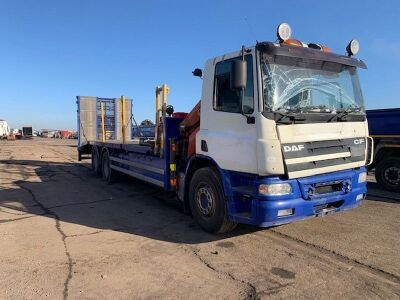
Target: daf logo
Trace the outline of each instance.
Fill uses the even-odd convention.
[[[364,143],[364,139],[355,139],[354,142],[355,145],[359,145]]]
[[[284,152],[291,152],[302,151],[304,149],[304,145],[300,145],[302,144],[298,145],[286,146],[283,146]]]

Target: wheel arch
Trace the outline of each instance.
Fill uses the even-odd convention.
[[[202,168],[209,167],[214,167],[217,171],[219,178],[221,182],[224,194],[227,195],[226,185],[226,179],[221,168],[218,165],[213,159],[207,156],[199,155],[192,156],[187,165],[185,173],[184,186],[183,198],[185,211],[190,211],[189,200],[189,195],[190,183],[193,176],[196,171]]]

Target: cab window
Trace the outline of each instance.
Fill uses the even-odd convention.
[[[214,98],[214,109],[218,111],[237,113],[242,113],[242,101],[241,92],[235,90],[230,88],[231,72],[231,64],[234,59],[241,59],[241,57],[237,57],[229,60],[222,61],[216,64],[214,84],[215,93]],[[246,89],[244,90],[243,109],[243,113],[248,114],[253,113],[254,109],[253,80],[253,66],[252,55],[246,55],[245,59],[247,63],[247,80]]]

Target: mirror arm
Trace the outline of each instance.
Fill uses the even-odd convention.
[[[255,118],[254,116],[250,116],[243,113],[242,112],[243,116],[247,117],[246,118],[247,124],[255,124]]]

